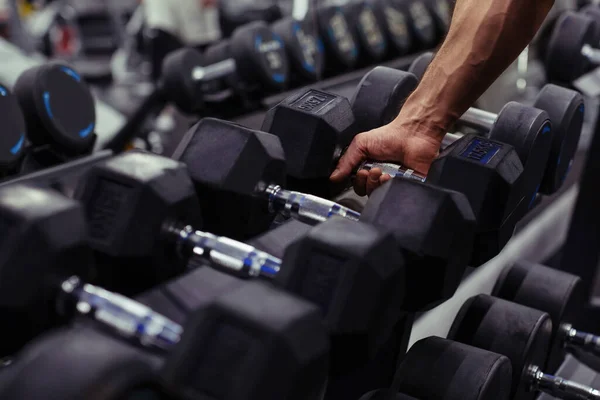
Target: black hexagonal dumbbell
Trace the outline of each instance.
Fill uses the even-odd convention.
[[[179,294],[186,301],[173,303],[173,297],[160,303],[164,308],[181,310],[186,317],[176,322],[139,302],[83,281],[85,275],[102,280],[120,280],[119,276],[100,268],[92,269],[91,254],[87,248],[87,234],[84,213],[77,202],[50,190],[15,184],[0,189],[0,220],[11,232],[1,244],[4,257],[0,271],[2,320],[10,324],[3,341],[1,354],[11,354],[28,340],[47,329],[77,315],[86,317],[117,337],[165,357],[165,379],[178,380],[177,390],[214,393],[217,383],[213,374],[207,373],[200,379],[194,371],[202,372],[210,365],[214,371],[215,356],[221,361],[218,375],[233,377],[238,385],[225,381],[225,387],[246,395],[248,391],[261,398],[288,397],[298,393],[308,396],[322,391],[327,371],[328,339],[318,309],[308,303],[260,282],[247,282],[206,269],[198,270],[198,276],[185,276],[185,282],[192,291]],[[78,357],[71,352],[78,348],[75,342],[73,347],[51,347],[59,359],[52,360],[53,369],[64,355],[71,360]],[[82,380],[101,379],[85,368],[79,376]],[[17,386],[14,393],[30,393],[40,386]],[[227,374],[236,368],[241,375],[254,377],[244,381],[244,387],[239,386],[239,375]],[[272,384],[273,366],[279,363],[277,384]],[[106,362],[111,353],[99,352],[96,346],[94,353]],[[242,346],[255,357],[246,360],[239,351]],[[31,243],[35,243],[36,251],[27,251]],[[161,287],[159,296],[166,292]],[[41,362],[42,369],[49,365]],[[218,347],[217,353],[209,351]],[[195,377],[189,381],[189,373]]]
[[[541,89],[532,106],[548,113],[552,125],[551,146],[544,176],[539,189],[542,194],[552,194],[560,189],[572,164],[577,148],[582,129],[585,108],[582,96],[578,92],[552,84],[547,84]],[[497,114],[471,107],[459,119],[458,124],[468,127],[473,128],[499,140],[509,143],[514,142],[515,148],[518,144],[508,136],[511,130],[507,129],[514,117],[515,106],[507,106]],[[518,147],[520,156],[524,164],[530,159],[538,162],[541,152],[535,149],[541,146],[526,140],[528,136],[522,136],[523,140],[522,144]],[[421,78],[434,57],[434,53],[424,53],[411,64],[409,71]],[[540,141],[537,137],[535,141]]]
[[[516,400],[535,399],[540,392],[564,399],[600,399],[600,390],[555,376],[543,373],[550,349],[553,329],[551,317],[544,312],[505,300],[486,295],[478,295],[466,301],[459,312],[448,334],[447,338],[507,356],[512,364],[512,375],[511,398]]]
[[[352,105],[343,97],[311,89],[306,89],[295,94],[270,110],[265,118],[263,129],[274,134],[280,138],[287,159],[289,188],[301,188],[310,192],[323,193],[331,170],[342,149],[357,131],[365,131],[387,123],[397,116],[402,103],[418,82],[412,74],[378,66],[362,79],[352,99]],[[478,221],[478,235],[471,263],[478,265],[496,255],[512,235],[515,225],[528,209],[529,200],[536,192],[539,181],[529,180],[527,186],[522,183],[523,167],[513,146],[499,141],[472,135],[460,138],[447,134],[446,144],[453,142],[434,163],[428,177],[430,183],[464,193],[470,201]],[[210,156],[206,146],[195,145],[184,161],[199,167],[191,169],[199,174],[206,174],[207,167],[199,168]],[[395,177],[402,176],[424,181],[424,177],[391,164],[367,162],[360,169],[378,168]],[[385,200],[374,197],[369,202],[368,210],[381,210],[381,216],[388,219],[384,224],[393,225],[397,221],[380,202],[391,203],[395,200],[389,196],[384,196]],[[548,123],[542,111],[527,108],[532,125],[547,127]],[[535,137],[539,130],[528,130],[524,134]],[[515,138],[515,145],[519,145],[523,139]]]
[[[415,225],[405,224],[394,232],[361,222],[339,219],[328,220],[292,241],[285,241],[285,250],[275,256],[266,253],[253,246],[192,229],[185,217],[197,215],[201,208],[184,165],[155,155],[139,153],[128,153],[93,167],[76,195],[85,205],[91,228],[91,242],[106,266],[121,270],[121,276],[130,275],[130,288],[145,279],[145,286],[151,286],[157,277],[178,275],[188,265],[189,257],[204,258],[212,265],[235,275],[273,279],[278,285],[320,305],[334,342],[341,347],[350,346],[357,361],[373,355],[378,337],[396,323],[402,312],[430,307],[450,297],[458,285],[468,258],[474,219],[466,199],[460,194],[406,180],[389,183],[392,191],[401,191],[407,203],[427,200],[430,207],[418,210],[408,207],[398,209],[396,218],[406,221],[408,212]],[[422,280],[428,271],[436,271],[438,283],[430,288],[405,297],[405,257],[413,256],[413,275]],[[372,221],[384,226],[385,218],[375,216]],[[202,213],[222,213],[212,208]],[[345,364],[350,365],[353,361],[344,356]],[[348,341],[348,333],[357,339]],[[202,227],[200,218],[193,221]],[[433,235],[437,228],[443,233]]]
[[[393,389],[384,389],[373,391],[362,396],[360,400],[400,400],[405,399],[454,400],[508,400],[510,396],[510,391],[512,376],[512,370],[510,360],[505,356],[453,341],[436,337],[430,337],[416,342],[404,356],[396,371]]]
[[[140,303],[85,285],[86,295],[76,294],[76,309],[92,321],[80,321],[69,328],[63,328],[35,340],[16,356],[11,368],[19,370],[3,382],[0,392],[3,396],[16,396],[20,398],[35,398],[50,386],[58,385],[53,392],[57,398],[77,398],[86,392],[97,397],[100,392],[107,399],[121,399],[123,395],[150,393],[174,396],[169,398],[188,398],[211,394],[212,398],[225,399],[241,396],[245,398],[313,398],[324,390],[327,373],[328,340],[317,309],[307,303],[258,282],[241,282],[236,285],[229,284],[226,290],[216,291],[224,278],[205,274],[201,277],[185,276],[187,286],[192,290],[185,299],[188,307],[185,320],[178,324]],[[163,308],[181,308],[181,304],[174,304],[168,299],[161,299]],[[44,378],[32,382],[31,375]],[[210,295],[202,290],[213,289]]]

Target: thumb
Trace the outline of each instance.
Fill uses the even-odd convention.
[[[330,179],[335,182],[339,182],[349,177],[355,168],[363,161],[367,159],[367,152],[364,148],[363,144],[362,134],[358,134],[354,139],[349,146],[346,151],[340,159],[336,168],[331,175]]]

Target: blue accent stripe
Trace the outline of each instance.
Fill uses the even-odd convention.
[[[10,150],[10,152],[14,155],[15,155],[22,149],[25,139],[25,134],[23,133],[22,132],[21,136],[18,141]]]
[[[539,191],[540,187],[540,185],[538,185],[530,201],[528,208],[531,209],[532,205],[533,205]]]
[[[81,130],[80,129],[79,135],[81,138],[85,138],[86,137],[93,131],[94,127],[94,122],[92,122],[85,128]]]
[[[54,118],[53,115],[51,108],[50,101],[50,93],[46,91],[46,92],[43,93],[43,99],[46,111],[49,117],[52,119]]]
[[[286,77],[284,74],[276,73],[277,74],[273,74],[272,77],[273,80],[278,83],[282,83],[286,81]]]
[[[551,127],[548,123],[547,125],[545,125],[542,131],[542,134],[545,134],[551,131]]]
[[[255,48],[258,50],[262,42],[262,38],[259,34],[257,37],[256,35],[255,42]]]
[[[64,66],[62,66],[61,69],[63,71],[68,75],[75,79],[78,82],[82,81],[81,80],[81,78],[79,74],[72,69]]]
[[[2,86],[0,86],[0,95],[2,96],[6,96],[7,94],[7,89]]]
[[[314,73],[316,69],[315,68],[314,66],[309,63],[305,61],[303,63],[303,68],[309,72],[310,73]]]
[[[583,113],[585,111],[585,107],[584,104],[581,104],[578,110],[579,110],[579,112]]]
[[[317,38],[317,48],[319,53],[324,53],[324,45],[322,40],[320,39],[322,38]]]

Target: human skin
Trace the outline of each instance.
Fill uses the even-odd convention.
[[[344,181],[366,159],[399,163],[426,176],[432,162],[438,155],[441,142],[448,129],[485,91],[518,56],[534,37],[553,5],[554,0],[457,0],[447,36],[415,91],[408,98],[397,117],[389,124],[356,136],[340,160],[330,179],[334,182]],[[354,180],[354,189],[359,196],[370,195],[372,191],[391,178],[376,167],[369,171],[358,171]]]

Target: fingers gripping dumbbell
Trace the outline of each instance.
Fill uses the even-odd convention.
[[[546,194],[552,194],[559,190],[572,164],[582,130],[584,109],[583,97],[576,91],[550,84],[544,86],[538,94],[532,106],[547,113],[552,124],[551,147],[543,179],[540,186],[540,192]],[[537,160],[541,152],[533,151],[537,146],[528,144],[529,136],[522,136],[522,145],[512,141],[510,133],[510,124],[514,117],[513,113],[514,109],[507,106],[497,115],[477,108],[469,108],[459,119],[458,123],[471,128],[494,135],[499,140],[515,145],[524,164],[530,158]],[[416,59],[408,70],[421,79],[434,56],[434,53],[425,53]]]
[[[517,400],[534,399],[539,391],[564,399],[600,399],[600,391],[584,385],[544,373],[543,369],[551,343],[552,325],[550,316],[543,312],[501,299],[485,295],[478,295],[466,301],[457,316],[447,338],[507,356],[511,360],[513,371],[511,398]]]
[[[600,337],[592,334],[575,329],[572,324],[579,312],[585,308],[585,295],[583,285],[579,277],[554,269],[520,260],[512,266],[508,267],[499,278],[493,291],[495,296],[546,312],[551,316],[553,329],[551,350],[548,355],[547,369],[551,371],[557,370],[564,358],[565,350],[574,349],[590,352],[600,356]]]
[[[352,129],[353,113],[361,130],[382,125],[395,117],[402,102],[418,83],[412,74],[381,67],[377,67],[365,76],[359,85],[353,98],[352,106],[342,97],[311,89],[305,90],[286,99],[267,113],[263,128],[279,137],[287,159],[292,184],[307,187],[322,179],[327,180],[336,159],[357,129]],[[430,177],[430,182],[465,194],[471,203],[477,218],[480,235],[474,247],[473,264],[477,265],[496,255],[513,233],[515,224],[522,216],[535,190],[534,181],[527,187],[520,182],[523,168],[514,149],[509,145],[472,135],[453,146],[434,164],[438,172]],[[199,157],[190,151],[183,161],[190,165],[198,165],[194,170],[205,171],[210,168],[200,160],[208,160],[209,154]],[[389,215],[389,226],[397,223],[393,216]],[[542,112],[536,110],[532,118],[538,119]],[[377,200],[371,199],[372,210],[376,209]],[[200,152],[208,146],[194,146]],[[476,164],[470,160],[482,161]],[[220,151],[209,150],[216,154]],[[468,175],[469,179],[460,178]]]

